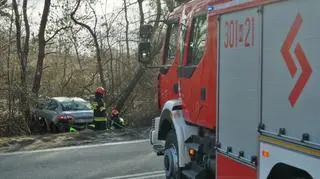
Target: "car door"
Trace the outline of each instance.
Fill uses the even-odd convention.
[[[45,115],[47,107],[49,103],[49,99],[42,99],[44,100],[40,100],[36,106],[34,110],[34,113],[35,117],[39,119],[40,118],[45,118]]]
[[[42,112],[44,108],[45,102],[44,100],[39,100],[34,108],[31,109],[31,112],[34,118],[37,119],[41,118],[42,116]]]
[[[44,113],[43,115],[46,120],[50,120],[51,122],[55,122],[55,120],[54,120],[57,114],[58,114],[57,110],[58,112],[59,105],[57,101],[53,99],[50,99],[47,104],[45,108]]]

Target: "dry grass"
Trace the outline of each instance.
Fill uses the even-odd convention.
[[[137,129],[131,128],[126,129],[110,131],[96,131],[86,130],[74,133],[49,134],[43,135],[22,136],[18,137],[4,137],[0,138],[0,152],[8,152],[23,151],[45,149],[70,146],[75,146],[89,144],[97,144],[102,143],[123,141],[145,139],[148,137],[149,128],[141,128]]]

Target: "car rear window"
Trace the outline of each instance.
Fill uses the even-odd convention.
[[[66,100],[61,102],[62,108],[63,111],[80,110],[91,110],[90,105],[89,103],[85,101],[73,100]]]

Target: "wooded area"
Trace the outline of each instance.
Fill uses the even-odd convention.
[[[95,87],[102,86],[107,90],[105,100],[107,106],[115,105],[132,125],[150,124],[150,117],[158,114],[157,103],[157,68],[148,68],[137,61],[137,47],[139,39],[139,27],[144,24],[153,21],[153,42],[154,51],[159,52],[163,38],[160,34],[164,33],[165,25],[159,20],[165,20],[168,14],[179,3],[172,0],[123,0],[120,8],[114,8],[110,13],[105,10],[112,1],[92,0],[60,0],[56,1],[44,0],[41,5],[41,9],[35,9],[34,4],[39,3],[32,0],[0,0],[0,19],[1,23],[0,32],[0,78],[0,136],[22,135],[35,133],[37,124],[30,114],[30,108],[34,107],[38,99],[48,96],[76,96],[86,98],[94,93]],[[156,53],[152,58],[154,59],[150,65],[157,65],[159,57]],[[31,18],[31,14],[40,11],[39,18]]]

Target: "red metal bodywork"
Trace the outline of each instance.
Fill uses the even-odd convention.
[[[255,179],[257,178],[257,174],[256,169],[253,168],[234,160],[227,157],[223,155],[218,153],[217,156],[217,179]]]
[[[174,84],[178,82],[177,72],[178,62],[178,56],[176,56],[174,61],[172,65],[170,66],[168,72],[165,74],[161,74],[160,72],[158,79],[158,99],[159,107],[161,110],[166,101],[173,99],[177,99],[178,98],[178,94],[175,94],[173,90],[173,88]]]
[[[217,95],[218,85],[218,61],[224,59],[218,59],[219,41],[219,24],[218,15],[225,13],[230,12],[279,1],[280,0],[261,0],[249,1],[240,5],[223,9],[208,13],[208,6],[215,5],[229,2],[233,0],[196,0],[187,3],[176,9],[171,13],[170,17],[171,19],[180,17],[184,9],[187,16],[187,24],[186,39],[184,44],[183,64],[179,64],[179,60],[180,56],[179,51],[179,42],[176,43],[178,45],[175,59],[167,74],[159,76],[159,102],[161,109],[165,102],[169,100],[181,98],[182,100],[185,119],[190,123],[203,128],[215,130],[218,122],[217,115],[218,93]],[[187,58],[190,35],[190,28],[192,19],[194,15],[203,14],[201,13],[206,13],[208,18],[208,35],[205,52],[201,60],[190,78],[179,78],[177,71],[180,66],[185,66],[187,62]],[[218,153],[216,165],[217,165],[217,179],[257,179],[257,171],[253,168]],[[173,85],[180,82],[181,88],[180,94],[175,94],[173,91]],[[201,88],[206,88],[206,100],[201,100],[200,96],[201,92]],[[162,49],[166,48],[164,45]]]
[[[186,65],[188,49],[184,49],[183,64],[179,64],[180,53],[179,52],[179,43],[177,42],[178,47],[175,59],[167,74],[160,74],[159,79],[159,107],[162,108],[165,102],[171,99],[177,99],[180,95],[173,93],[173,85],[180,80],[181,84],[181,96],[184,107],[184,113],[188,122],[205,128],[214,129],[216,126],[216,117],[217,85],[217,31],[217,16],[209,17],[208,30],[209,28],[208,38],[205,53],[202,60],[198,65],[191,78],[178,78],[177,73],[178,66]],[[192,1],[181,7],[176,9],[170,16],[171,20],[180,17],[184,7],[185,9],[185,13],[188,17],[186,37],[185,46],[188,46],[190,35],[190,28],[193,15],[204,13],[206,13],[209,5],[220,4],[231,0],[209,0],[205,1],[201,0]],[[206,88],[206,100],[200,100],[200,92],[201,88]],[[162,64],[164,64],[164,57],[162,57]]]
[[[203,58],[197,67],[193,74],[191,78],[181,78],[182,90],[182,99],[184,107],[184,111],[187,121],[193,124],[198,125],[202,127],[213,129],[216,127],[216,113],[217,109],[216,105],[217,97],[217,43],[217,17],[213,16],[209,18],[209,22],[208,27],[209,31],[208,35],[208,39],[206,43],[206,49]],[[206,88],[206,100],[201,100],[200,96],[201,92],[201,88]],[[186,56],[188,55],[185,54],[184,62],[186,63]],[[189,39],[187,37],[187,42]]]

